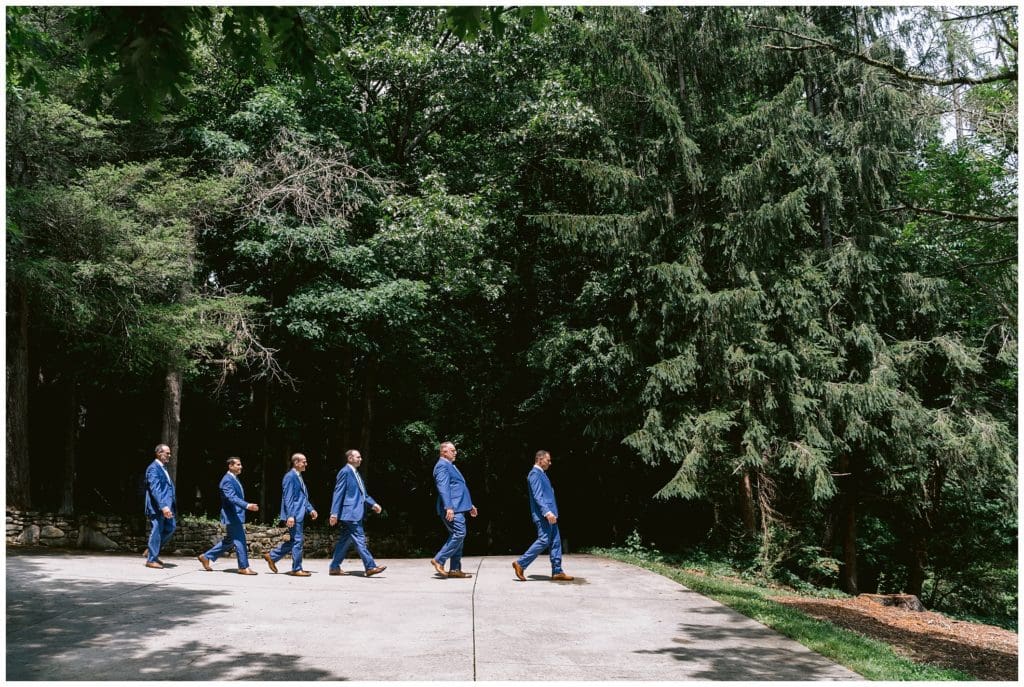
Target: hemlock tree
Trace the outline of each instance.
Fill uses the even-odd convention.
[[[536,217],[557,239],[588,247],[595,262],[565,261],[563,267],[591,272],[568,319],[555,323],[560,336],[544,343],[535,356],[553,386],[572,383],[588,410],[604,405],[584,426],[622,439],[646,462],[678,461],[678,473],[658,494],[727,502],[749,535],[756,531],[762,571],[793,556],[785,547],[799,518],[817,513],[823,557],[842,549],[841,587],[857,591],[857,518],[870,506],[893,527],[900,515],[874,506],[886,497],[923,516],[929,507],[926,486],[955,470],[951,442],[991,467],[988,479],[1007,480],[1011,442],[1003,425],[960,393],[964,372],[977,372],[976,357],[943,317],[942,281],[914,273],[887,209],[916,144],[913,107],[920,96],[913,87],[851,57],[772,50],[759,26],[781,26],[808,35],[868,47],[891,58],[895,48],[873,39],[885,13],[838,9],[748,10],[660,8],[595,12],[583,32],[597,48],[587,57],[600,85],[574,82],[606,131],[618,132],[611,151],[595,149],[588,160],[565,165],[592,184],[587,215],[572,207]],[[638,403],[644,415],[629,433],[599,419]],[[603,58],[603,45],[626,56],[618,63]],[[909,586],[920,589],[920,565],[914,565]],[[622,121],[638,110],[644,117]],[[920,536],[907,545],[920,549]]]

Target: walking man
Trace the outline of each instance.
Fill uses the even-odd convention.
[[[468,578],[473,575],[461,571],[461,560],[466,531],[466,512],[472,517],[478,516],[477,508],[473,504],[465,479],[454,463],[457,451],[453,443],[445,442],[439,446],[440,457],[434,468],[433,474],[438,494],[436,509],[449,535],[448,539],[430,563],[442,577],[459,578]],[[446,572],[443,565],[450,559],[450,570]]]
[[[171,537],[176,527],[175,519],[176,499],[175,487],[166,468],[171,458],[170,448],[165,443],[155,447],[155,460],[148,467],[145,474],[146,490],[144,510],[151,523],[151,532],[148,542],[146,567],[160,569],[165,566],[158,556],[161,549]]]
[[[299,577],[307,577],[311,574],[302,568],[303,540],[303,525],[307,512],[312,520],[316,520],[318,514],[308,499],[308,492],[301,475],[307,468],[307,459],[302,453],[296,453],[291,456],[292,469],[287,472],[282,481],[283,492],[280,519],[285,521],[289,535],[288,541],[281,542],[268,553],[263,555],[271,571],[277,573],[276,562],[291,553],[292,559],[292,569],[287,574]]]
[[[566,574],[562,568],[562,549],[558,523],[558,510],[553,488],[546,472],[550,468],[552,461],[550,453],[541,449],[535,455],[535,463],[527,477],[530,495],[530,504],[531,516],[537,529],[537,539],[521,557],[512,563],[516,577],[521,581],[527,581],[523,571],[545,550],[549,550],[552,572],[552,581],[573,581],[573,576]]]
[[[358,450],[353,449],[346,452],[347,464],[339,470],[333,495],[329,524],[333,526],[341,522],[341,531],[329,567],[329,575],[336,576],[343,575],[341,565],[350,546],[354,544],[364,566],[365,576],[370,577],[384,571],[386,567],[377,565],[367,547],[363,524],[367,504],[376,513],[380,513],[382,508],[367,492],[358,470],[363,458]]]
[[[226,525],[226,536],[205,553],[198,556],[198,560],[207,572],[212,570],[210,564],[233,547],[235,548],[238,565],[238,574],[249,575],[256,575],[249,565],[244,524],[246,511],[255,512],[259,510],[258,504],[245,501],[243,487],[239,479],[242,468],[241,458],[231,456],[227,461],[227,471],[219,484],[221,500],[221,522]]]

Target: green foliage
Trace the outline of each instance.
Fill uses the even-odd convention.
[[[922,131],[915,113],[920,94],[883,78],[862,63],[829,53],[794,60],[765,46],[763,37],[724,20],[701,27],[708,41],[730,54],[721,74],[692,78],[701,66],[685,63],[679,48],[701,13],[601,11],[580,32],[595,47],[580,57],[596,77],[565,86],[611,134],[594,138],[573,169],[588,171],[585,195],[552,190],[535,220],[558,243],[584,249],[560,264],[583,281],[571,308],[557,319],[552,340],[538,343],[532,358],[548,387],[535,399],[573,397],[562,411],[590,436],[602,413],[595,406],[635,397],[633,428],[600,425],[649,464],[675,463],[677,471],[657,495],[703,500],[746,513],[747,536],[757,541],[756,571],[769,577],[788,571],[825,581],[836,576],[834,552],[799,544],[830,509],[843,509],[847,492],[879,521],[927,520],[960,470],[980,470],[988,483],[1013,482],[1012,456],[1015,442],[975,390],[988,371],[975,336],[962,334],[947,281],[917,270],[922,264],[886,213],[902,180],[946,184],[912,161]],[[749,12],[750,24],[779,25],[808,36],[851,30],[841,11]],[[964,190],[998,190],[1002,177],[999,161],[988,161],[990,171],[973,177]],[[595,174],[609,157],[633,162],[632,174]],[[651,114],[638,135],[624,102]],[[710,113],[685,96],[688,90],[729,113]],[[859,558],[880,567],[867,534]],[[736,492],[738,474],[751,483],[750,493]],[[894,549],[881,555],[893,568]],[[622,57],[609,60],[608,45]]]
[[[105,116],[91,117],[53,97],[42,97],[30,91],[23,91],[18,98],[9,100],[7,123],[7,143],[9,150],[6,166],[9,182],[12,186],[19,187],[44,182],[58,183],[72,179],[79,170],[96,166],[114,158],[123,151],[116,135],[121,122]]]
[[[660,562],[662,558],[661,554],[654,548],[645,544],[642,539],[638,531],[635,528],[626,539],[624,543],[624,550],[631,556],[639,560]]]
[[[1004,78],[1017,64],[1001,37],[1016,41],[1016,14],[1000,11],[966,29],[929,9],[806,7],[335,7],[8,8],[8,280],[30,297],[29,340],[44,392],[63,371],[102,370],[79,385],[89,416],[81,445],[100,445],[97,411],[116,406],[103,386],[144,397],[168,365],[185,371],[191,417],[183,444],[261,457],[262,488],[277,488],[266,467],[296,445],[306,446],[316,470],[358,441],[385,478],[417,497],[429,491],[427,462],[440,437],[461,440],[475,494],[490,503],[480,524],[494,547],[510,540],[522,457],[547,444],[574,479],[566,497],[585,540],[610,541],[631,530],[632,554],[656,560],[649,538],[670,548],[698,542],[726,553],[747,578],[820,586],[845,580],[844,544],[854,544],[864,586],[895,590],[920,583],[928,603],[966,614],[1006,616],[1017,603],[1006,573],[1016,562],[1016,82]],[[944,98],[961,103],[960,136],[944,131],[936,110]],[[954,71],[997,79],[952,88],[931,83]],[[183,493],[204,481],[202,458],[182,463]],[[931,71],[931,82],[899,77],[904,63]],[[419,519],[397,511],[388,526],[417,531]],[[92,494],[94,470],[79,470],[79,493]],[[975,47],[990,37],[1001,53],[988,56]],[[700,516],[652,517],[674,507]]]
[[[476,40],[484,28],[489,28],[497,38],[503,38],[507,25],[506,20],[507,14],[514,14],[514,20],[528,25],[530,31],[537,33],[543,32],[551,22],[546,8],[538,6],[514,8],[469,6],[459,6],[446,9],[445,24],[461,39]]]

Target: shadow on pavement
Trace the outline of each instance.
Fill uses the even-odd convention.
[[[28,558],[8,557],[7,565],[6,680],[345,680],[331,672],[301,666],[303,655],[230,650],[230,640],[215,646],[192,638],[181,643],[182,629],[195,624],[203,613],[222,610],[218,592],[166,586],[153,582],[135,580],[123,582],[60,578],[54,579],[53,565],[75,565],[74,558],[48,561],[46,556]],[[223,636],[228,638],[242,628],[225,626]]]
[[[839,676],[833,663],[812,652],[794,652],[788,649],[763,646],[764,633],[772,631],[759,625],[733,624],[736,612],[724,607],[695,609],[696,613],[728,615],[723,624],[705,623],[679,623],[677,636],[671,640],[677,645],[654,650],[640,650],[635,653],[667,655],[681,662],[708,666],[692,673],[689,679],[722,681],[801,681],[835,679]]]

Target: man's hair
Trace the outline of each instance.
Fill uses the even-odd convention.
[[[439,451],[443,449],[446,446],[450,446],[454,448],[454,443],[450,441],[443,441],[439,446]]]
[[[154,454],[158,453],[164,448],[170,449],[170,447],[166,444],[161,443],[156,446],[154,450]]]
[[[550,455],[548,451],[544,450],[538,450],[535,455],[535,463],[539,462],[545,455]]]
[[[291,457],[291,463],[293,467],[295,466],[300,458],[305,458],[305,455],[301,453],[294,453]]]
[[[240,463],[241,459],[238,457],[233,456],[228,458],[227,457],[226,463],[228,467],[232,464],[236,462]]]
[[[350,449],[346,451],[345,456],[347,462],[353,455],[360,452],[356,449]]]

